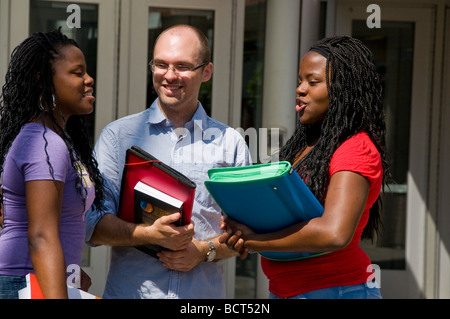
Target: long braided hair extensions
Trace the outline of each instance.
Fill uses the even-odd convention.
[[[390,167],[386,147],[385,136],[386,130],[382,100],[382,89],[370,51],[362,42],[357,39],[346,36],[336,36],[318,41],[311,50],[321,53],[327,58],[326,73],[327,86],[329,98],[329,109],[324,120],[320,123],[308,125],[298,122],[295,132],[280,151],[281,158],[293,163],[298,155],[306,148],[308,141],[318,138],[316,145],[296,166],[297,171],[317,198],[323,205],[329,181],[328,171],[331,158],[336,149],[347,139],[362,130],[367,133],[378,150],[381,156],[383,171],[383,190],[391,178]],[[368,223],[362,234],[362,238],[374,239],[381,229],[381,200],[380,196],[371,209]]]
[[[92,152],[84,122],[84,115],[72,115],[67,121],[65,126],[61,127],[56,120],[55,111],[62,115],[57,105],[54,94],[53,73],[52,63],[58,58],[59,51],[62,47],[70,45],[78,47],[76,42],[62,34],[60,29],[46,33],[36,32],[15,48],[11,55],[11,60],[9,65],[0,97],[0,175],[3,171],[3,165],[5,158],[12,143],[20,131],[22,126],[34,118],[44,118],[44,112],[49,115],[56,132],[65,142],[69,151],[72,166],[78,173],[80,167],[79,163],[83,164],[95,186],[95,195],[94,206],[98,209],[103,209],[103,180]],[[86,191],[79,172],[77,176],[76,188],[85,206]],[[53,177],[53,170],[47,154],[47,160],[50,172]],[[42,137],[46,140],[45,129]]]

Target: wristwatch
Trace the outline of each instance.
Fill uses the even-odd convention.
[[[216,250],[214,246],[214,245],[211,240],[208,240],[209,248],[209,250],[206,255],[206,261],[209,262],[215,261],[214,260],[216,256]]]

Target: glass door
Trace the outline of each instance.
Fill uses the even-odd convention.
[[[431,83],[432,57],[430,49],[433,45],[431,34],[433,11],[427,8],[414,9],[410,8],[381,6],[381,28],[371,28],[367,20],[370,13],[366,12],[367,5],[348,3],[337,3],[336,12],[336,34],[347,34],[362,40],[373,52],[376,65],[382,80],[387,126],[387,142],[392,161],[392,171],[396,184],[392,185],[383,198],[383,220],[384,228],[380,238],[373,243],[365,242],[361,244],[371,259],[381,269],[380,276],[381,291],[384,298],[422,298],[424,265],[425,229],[427,185],[429,119],[431,94],[430,86],[423,83]],[[422,39],[419,46],[417,39]]]
[[[92,143],[94,143],[102,128],[116,118],[116,76],[117,64],[116,60],[117,50],[116,28],[118,24],[116,8],[118,4],[118,0],[75,0],[65,1],[55,0],[51,1],[43,0],[16,0],[12,1],[0,0],[1,11],[0,15],[1,21],[0,43],[8,52],[5,58],[3,51],[0,57],[1,72],[6,72],[4,65],[9,62],[9,56],[14,48],[32,33],[37,32],[46,32],[56,29],[61,26],[62,30],[67,36],[76,40],[85,55],[89,74],[96,80],[94,85],[96,100],[94,108],[96,112],[89,116],[87,122]],[[90,248],[86,246],[83,252],[82,268],[92,277],[92,285],[89,291],[99,296],[103,294],[109,260],[109,249],[105,247]],[[9,24],[3,29],[3,23],[9,20],[3,20],[5,12],[10,14]]]
[[[174,0],[134,0],[129,3],[129,7],[125,7],[121,17],[130,21],[129,28],[126,24],[121,24],[123,34],[130,34],[129,38],[121,42],[121,76],[119,80],[119,87],[123,85],[128,87],[128,93],[121,95],[119,90],[119,116],[133,113],[143,110],[151,104],[155,97],[152,86],[151,75],[148,64],[152,58],[154,41],[160,32],[169,26],[182,23],[192,25],[203,31],[210,41],[214,70],[212,80],[203,84],[199,98],[209,114],[220,121],[229,124],[231,119],[230,98],[230,78],[233,74],[230,67],[233,59],[231,53],[232,21],[232,15],[233,1],[203,0],[188,1]],[[128,48],[133,48],[132,52]]]

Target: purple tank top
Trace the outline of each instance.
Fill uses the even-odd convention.
[[[45,150],[46,138],[47,142],[46,148],[52,167],[55,180],[64,182],[64,191],[61,215],[60,230],[60,238],[65,257],[66,267],[74,264],[81,267],[81,256],[85,234],[84,212],[92,205],[95,195],[94,187],[84,167],[79,165],[83,183],[87,190],[86,204],[84,206],[81,198],[75,187],[78,172],[72,167],[67,146],[59,135],[47,128],[43,137],[44,127],[37,123],[27,123],[22,129],[14,141],[5,159],[2,177],[4,221],[4,227],[0,232],[0,274],[22,276],[33,271],[28,245],[27,236],[28,224],[25,197],[25,182],[36,180],[52,180]]]

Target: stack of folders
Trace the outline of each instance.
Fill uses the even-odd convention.
[[[323,214],[323,207],[305,184],[296,171],[292,170],[289,161],[278,162],[241,167],[212,168],[208,172],[209,180],[205,182],[205,186],[226,215],[248,226],[257,233],[266,233],[276,231],[297,223],[319,217]],[[325,253],[274,252],[262,252],[261,255],[269,259],[282,261],[302,259],[320,255]]]

